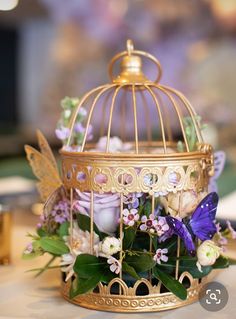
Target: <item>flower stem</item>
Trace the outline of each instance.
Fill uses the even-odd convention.
[[[48,269],[52,268],[50,267],[49,267],[52,263],[57,257],[56,256],[52,256],[52,257],[43,268],[39,269],[41,270],[34,276],[37,277],[39,276]]]

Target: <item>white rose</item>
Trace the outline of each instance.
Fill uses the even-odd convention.
[[[205,193],[201,193],[199,194],[193,190],[189,190],[181,193],[180,192],[176,193],[169,193],[167,199],[167,203],[169,210],[170,214],[174,216],[178,215],[182,218],[186,217],[194,211],[198,204],[205,195]]]
[[[198,248],[197,251],[197,259],[198,257],[197,266],[200,272],[201,270],[201,266],[210,266],[214,264],[216,260],[220,255],[220,251],[221,251],[220,247],[217,246],[214,242],[210,240],[207,240],[203,242],[202,243]]]

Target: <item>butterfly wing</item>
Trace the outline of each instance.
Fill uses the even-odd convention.
[[[225,152],[222,151],[218,151],[214,153],[214,176],[210,178],[209,185],[208,189],[209,189],[210,192],[217,192],[217,180],[221,174],[224,168],[225,164],[226,157]]]
[[[27,156],[27,158],[32,168],[33,172],[35,175],[39,180],[38,187],[42,200],[45,201],[51,193],[53,193],[56,189],[62,185],[62,182],[58,172],[51,163],[48,159],[48,158],[32,147],[26,144],[25,149]]]
[[[52,211],[54,206],[60,201],[62,200],[63,201],[67,199],[67,195],[66,190],[63,185],[59,187],[54,191],[53,191],[47,199],[44,205],[43,212],[45,216],[48,216],[51,212]]]
[[[216,192],[211,192],[213,193],[210,193],[200,202],[192,215],[191,219],[189,223],[193,233],[201,240],[207,240],[212,239],[213,236],[216,232],[216,228],[215,221],[214,223],[217,207],[219,198]]]
[[[194,255],[195,253],[195,245],[193,241],[192,237],[186,226],[182,222],[175,218],[170,216],[166,216],[166,220],[170,228],[171,229],[172,229],[174,233],[182,239],[187,250],[189,254]]]
[[[48,143],[48,142],[45,137],[40,130],[37,130],[37,132],[38,144],[42,155],[44,155],[51,163],[53,167],[57,170],[57,164],[55,158],[51,149]]]

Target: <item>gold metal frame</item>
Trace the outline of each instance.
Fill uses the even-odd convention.
[[[204,143],[194,109],[183,94],[172,88],[159,84],[162,72],[160,63],[154,56],[142,51],[135,50],[130,39],[127,43],[127,50],[116,55],[111,61],[109,67],[109,72],[112,83],[103,85],[88,92],[81,100],[73,115],[69,126],[70,130],[70,135],[67,142],[67,148],[60,151],[62,159],[63,182],[66,188],[70,190],[72,207],[74,189],[90,192],[90,215],[91,219],[90,230],[90,251],[93,255],[93,246],[94,194],[99,193],[120,193],[120,217],[119,237],[123,238],[122,216],[123,204],[123,196],[129,193],[138,192],[148,193],[151,197],[152,203],[152,212],[154,212],[154,199],[155,193],[195,191],[199,193],[207,190],[209,179],[214,172],[213,153],[211,146]],[[187,301],[180,300],[171,293],[161,293],[161,283],[154,288],[151,284],[151,274],[149,274],[149,280],[145,279],[136,282],[133,288],[127,287],[121,272],[119,278],[114,279],[106,286],[98,284],[99,293],[93,292],[78,296],[72,300],[69,299],[69,283],[62,283],[62,294],[69,301],[88,308],[118,312],[143,312],[165,310],[179,307],[193,302],[197,300],[202,281],[195,279],[188,273],[179,274],[179,263],[177,258],[176,265],[175,278],[181,282],[187,276],[190,282]],[[128,124],[133,123],[133,139],[129,151],[117,153],[110,152],[110,146],[114,114],[119,103],[121,104],[120,121],[120,134],[126,142],[126,129]],[[93,151],[95,145],[87,142],[88,131],[96,108],[101,107],[102,116],[100,134],[104,134],[107,138],[104,152]],[[80,151],[73,152],[73,131],[80,108],[88,106],[88,114],[85,127],[85,131]],[[189,116],[192,120],[198,145],[197,151],[190,151],[190,147],[183,123],[183,116]],[[142,71],[142,56],[148,59],[157,66],[157,76],[155,81],[149,80]],[[184,152],[177,152],[177,146],[172,133],[171,122],[178,123],[182,136]],[[154,107],[157,117],[155,128],[159,126],[161,134],[157,140],[153,140],[149,108],[151,102]],[[140,139],[137,107],[140,100],[142,104],[142,119],[146,121],[146,140]],[[150,293],[145,296],[136,296],[136,288],[141,283],[145,283]],[[121,72],[118,76],[113,76],[113,65],[121,58]],[[112,295],[110,289],[113,283],[119,283],[119,295]],[[145,175],[155,175],[155,181],[149,185],[144,182]],[[171,182],[170,174],[176,173],[179,179],[177,183]],[[95,177],[99,174],[104,174],[104,180],[100,185]],[[176,256],[179,257],[180,251],[180,240],[178,240]],[[129,94],[130,104],[126,105],[126,99]],[[127,120],[128,109],[132,113]],[[108,114],[108,120],[105,124],[105,114]],[[120,255],[120,263],[122,260],[122,249]],[[117,98],[121,92],[122,99]],[[73,217],[71,212],[71,226]],[[150,252],[153,248],[150,244]]]
[[[159,282],[157,286],[152,286],[150,282],[146,279],[137,280],[133,287],[128,287],[122,279],[118,278],[112,280],[107,286],[100,283],[98,286],[98,292],[93,292],[77,296],[71,300],[69,297],[70,282],[62,282],[61,291],[63,297],[70,302],[86,308],[103,311],[120,312],[130,313],[131,312],[150,312],[175,309],[198,301],[198,296],[202,286],[206,283],[207,279],[206,277],[201,281],[192,277],[189,273],[185,272],[178,278],[181,283],[186,276],[189,280],[190,286],[187,290],[187,299],[183,301],[178,298],[170,292],[160,293],[161,289],[161,283]],[[137,289],[140,284],[144,284],[148,290],[148,295],[137,295]],[[117,295],[111,293],[111,288],[114,284],[118,284],[121,292]]]

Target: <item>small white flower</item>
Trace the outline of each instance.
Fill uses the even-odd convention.
[[[79,111],[79,115],[83,116],[81,117],[86,117],[87,115],[87,111],[84,107],[80,107]]]
[[[107,261],[108,264],[110,264],[110,270],[115,273],[118,274],[120,273],[122,267],[120,262],[115,258],[113,257],[109,257]]]
[[[107,258],[114,254],[115,254],[121,250],[121,243],[120,239],[116,239],[118,238],[108,236],[101,242],[99,246],[100,246],[100,250],[99,255]]]
[[[137,209],[133,209],[129,210],[128,209],[124,209],[123,212],[123,220],[125,225],[132,226],[136,223],[135,222],[139,220],[139,216],[138,211]]]
[[[205,240],[207,241],[202,242],[200,246],[198,247],[197,252],[197,257],[198,259],[197,264],[196,264],[200,272],[202,272],[201,267],[202,266],[210,266],[214,264],[216,260],[220,255],[221,248],[217,246],[216,245],[213,241],[209,240]]]
[[[153,258],[153,259],[156,263],[161,264],[161,261],[166,262],[168,261],[168,256],[165,255],[168,253],[168,249],[166,248],[162,249],[160,248],[158,249],[157,249],[155,254]]]

